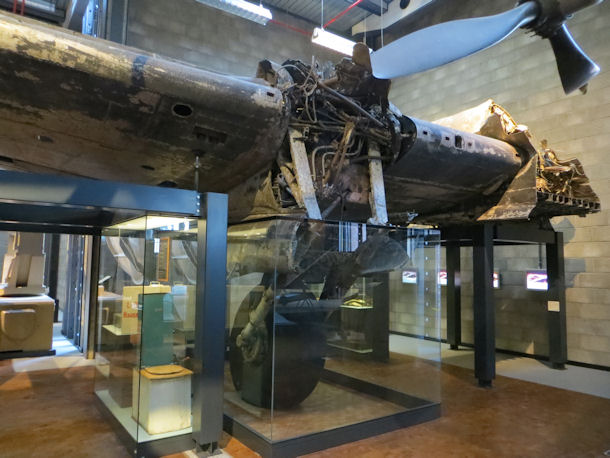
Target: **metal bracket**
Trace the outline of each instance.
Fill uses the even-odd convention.
[[[298,204],[306,209],[309,218],[316,219],[322,219],[320,209],[317,200],[306,150],[301,134],[297,129],[289,129],[290,149],[292,159],[296,175],[297,182],[299,186],[301,195]]]
[[[388,217],[384,182],[381,156],[378,145],[372,141],[369,147],[369,170],[371,190],[369,200],[371,208],[372,217],[368,221],[368,223],[378,225],[386,225],[388,222]]]

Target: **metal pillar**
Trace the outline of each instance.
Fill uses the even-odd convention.
[[[474,316],[475,374],[480,386],[490,387],[495,376],[495,308],[493,292],[493,226],[489,224],[484,224],[473,229],[473,277],[474,295],[473,302]]]
[[[549,351],[549,359],[553,367],[557,369],[563,369],[567,361],[566,301],[565,292],[565,278],[563,233],[555,232],[555,243],[546,243],[547,268],[549,289],[548,290],[548,305],[547,309],[548,321]]]
[[[389,296],[389,274],[384,273],[373,276],[373,281],[380,283],[373,288],[373,302],[374,306],[372,316],[372,358],[376,361],[386,362],[389,361]]]
[[[129,0],[108,0],[108,10],[106,18],[106,39],[118,43],[125,44],[127,35],[127,23]]]
[[[47,284],[49,291],[48,295],[55,300],[54,318],[54,322],[58,322],[59,313],[58,286],[59,253],[60,239],[60,234],[49,234],[48,238],[50,241],[50,247],[46,254],[49,265]]]
[[[461,290],[460,241],[447,241],[446,248],[447,282],[447,342],[452,350],[457,350],[461,342]]]
[[[93,359],[95,356],[97,338],[96,334],[98,327],[99,314],[98,295],[99,270],[100,262],[101,236],[93,236],[91,246],[91,272],[89,280],[89,300],[88,327],[86,347],[86,359]]]
[[[192,407],[193,424],[192,435],[199,449],[215,448],[222,434],[224,389],[224,366],[225,344],[224,338],[226,309],[226,274],[228,197],[222,194],[209,193],[201,195],[201,210],[198,222],[197,275],[195,328],[194,371]]]

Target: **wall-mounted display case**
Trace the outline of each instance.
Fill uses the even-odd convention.
[[[438,417],[440,396],[440,288],[436,282],[440,253],[439,232],[431,229],[403,229],[351,223],[335,223],[276,218],[248,222],[229,226],[227,266],[228,277],[227,346],[224,393],[225,429],[264,456],[295,456]],[[429,339],[390,335],[390,316],[402,312],[422,328],[419,335]],[[395,291],[402,286],[402,271],[417,270],[421,281],[407,302]]]

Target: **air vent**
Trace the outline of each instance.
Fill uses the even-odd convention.
[[[211,145],[215,145],[224,144],[227,139],[227,134],[223,132],[217,131],[199,126],[195,126],[194,133],[197,139],[207,144]]]

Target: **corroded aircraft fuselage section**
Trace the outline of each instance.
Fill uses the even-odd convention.
[[[0,12],[0,152],[6,165],[33,170],[67,173],[98,178],[153,184],[169,181],[185,188],[193,188],[195,158],[200,157],[200,180],[208,190],[225,191],[269,165],[283,138],[283,102],[281,92],[261,82],[220,75],[141,51]]]
[[[413,221],[437,224],[490,220],[515,220],[599,211],[599,202],[578,162],[561,162],[548,147],[538,148],[504,110],[491,101],[455,117],[430,123],[405,116],[387,100],[390,82],[373,77],[367,47],[356,47],[353,59],[345,59],[327,72],[295,60],[279,66],[263,60],[255,78],[242,78],[209,72],[183,63],[0,12],[0,167],[89,177],[230,193],[231,220],[255,216],[298,215],[314,218],[404,224]]]

